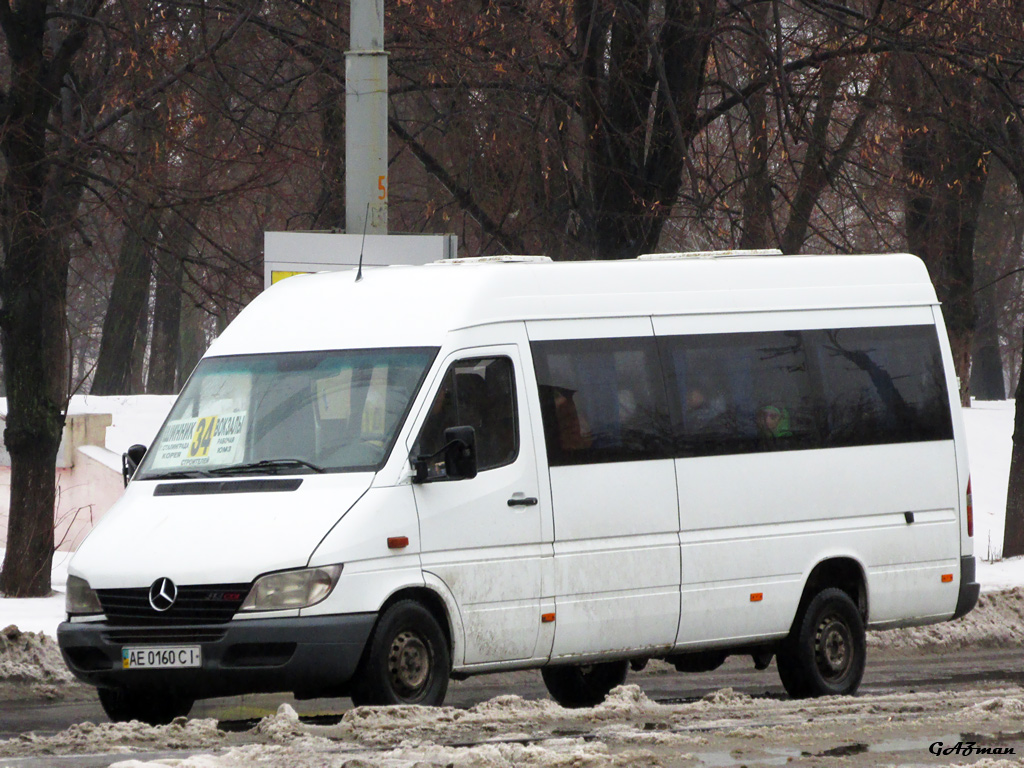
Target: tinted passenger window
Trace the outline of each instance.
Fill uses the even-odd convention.
[[[825,416],[828,426],[830,445],[861,445],[875,443],[891,443],[952,438],[952,430],[945,376],[935,330],[930,326],[910,326],[897,328],[858,328],[819,332],[819,352],[823,374]]]
[[[457,426],[471,426],[475,429],[478,471],[483,471],[513,463],[518,453],[518,426],[516,416],[516,402],[512,363],[508,357],[466,359],[455,363],[447,371],[413,449],[414,455],[430,455],[440,452],[444,445],[444,430]],[[443,475],[443,458],[439,457],[428,470],[430,478]]]
[[[669,337],[660,340],[669,386],[677,456],[700,456],[783,450],[952,439],[952,430],[945,376],[935,329],[930,326],[893,327]]]
[[[812,447],[820,442],[819,425],[805,338],[800,332],[774,332],[755,334],[726,334],[670,338],[662,340],[676,427],[676,453],[680,456],[714,455]]]
[[[653,338],[536,342],[531,344],[537,373],[544,429],[549,462],[552,466],[662,458],[670,456],[670,428],[664,401],[664,388]]]

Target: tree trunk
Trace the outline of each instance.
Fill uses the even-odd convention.
[[[179,216],[165,225],[163,246],[156,256],[157,266],[152,342],[148,376],[146,391],[150,394],[173,394],[177,392],[177,371],[179,362],[184,270],[184,261],[191,239],[187,220]]]
[[[1016,402],[1011,457],[1005,516],[1002,554],[1003,558],[1024,555],[1024,368],[1018,380],[1015,395]]]
[[[321,74],[317,79],[321,89],[320,112],[321,127],[320,190],[312,220],[312,229],[342,230],[345,225],[345,135],[344,92],[338,89],[335,80]]]
[[[43,53],[48,3],[20,3],[16,12],[7,7],[2,27],[10,65],[5,77],[6,90],[0,108],[4,129],[0,134],[0,150],[4,157],[3,180],[0,186],[0,238],[4,256],[0,263],[0,339],[8,398],[8,411],[4,440],[12,461],[7,549],[0,578],[0,592],[17,597],[46,596],[50,591],[50,572],[54,542],[55,461],[64,425],[68,377],[66,306],[69,261],[66,243],[70,215],[81,196],[70,156],[58,164],[49,156],[45,133],[61,93],[62,73],[51,71]]]
[[[8,385],[8,411],[4,440],[11,459],[10,515],[8,521],[6,553],[0,578],[0,593],[15,597],[41,597],[50,593],[50,572],[54,542],[55,461],[63,430],[66,395],[67,352],[65,342],[64,287],[67,277],[67,261],[31,216],[11,224],[9,211],[4,211],[3,224],[6,257],[0,282],[4,310],[2,326],[4,366]],[[6,198],[26,190],[11,190],[8,183]],[[9,243],[18,243],[20,247],[10,248]]]
[[[743,217],[742,234],[739,245],[741,249],[767,248],[776,241],[771,231],[772,207],[771,179],[768,170],[769,153],[767,96],[766,89],[760,89],[748,97],[746,104],[748,115],[748,146],[743,203]],[[763,38],[767,26],[769,3],[752,6],[750,11],[752,28],[747,51],[751,71],[767,77],[767,53]]]
[[[144,310],[149,290],[152,244],[158,230],[158,223],[155,215],[146,203],[135,201],[130,206],[109,303],[103,324],[100,348],[91,393],[97,395],[111,395],[128,394],[130,390],[133,351],[139,326],[138,319]]]
[[[656,249],[664,224],[671,213],[682,182],[684,167],[695,135],[709,52],[717,15],[715,0],[677,0],[662,6],[666,18],[658,22],[655,8],[644,4],[617,13],[612,5],[590,0],[575,0],[573,7],[578,45],[580,113],[585,134],[584,157],[585,172],[581,192],[579,237],[583,252],[600,259],[630,258]]]
[[[180,354],[178,387],[180,388],[191,374],[205,352],[207,345],[203,324],[207,316],[205,312],[186,293],[183,297],[182,317],[180,339]]]
[[[103,323],[100,347],[91,393],[98,395],[129,394],[132,390],[132,369],[140,316],[146,311],[150,285],[152,254],[159,231],[159,217],[152,204],[153,177],[163,178],[167,166],[156,149],[156,134],[162,118],[162,110],[150,109],[137,115],[134,124],[136,176],[142,182],[131,190],[124,217],[125,227],[109,302]]]
[[[909,249],[924,260],[941,303],[960,383],[961,404],[970,405],[970,363],[975,321],[974,288],[974,242],[987,180],[984,149],[963,124],[970,116],[944,112],[937,82],[949,91],[969,95],[970,87],[960,78],[926,77],[921,64],[907,57],[896,81],[909,93],[907,110],[903,116],[902,162],[907,181],[906,198],[906,230]]]
[[[144,300],[138,317],[136,334],[131,356],[128,394],[136,395],[145,393],[145,374],[146,356],[149,339],[149,289],[144,296]]]
[[[971,371],[971,393],[977,400],[1006,400],[1006,388],[999,340],[998,317],[995,307],[995,285],[983,289],[977,294],[978,314],[978,324],[975,332]]]

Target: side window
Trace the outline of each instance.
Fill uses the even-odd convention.
[[[660,367],[653,338],[639,338],[537,342],[531,345],[535,363],[549,463],[553,466],[662,458],[669,457],[670,437]]]
[[[677,456],[704,456],[813,447],[820,443],[819,417],[804,335],[799,332],[768,332],[662,338],[663,355],[668,371],[674,418]]]
[[[452,364],[445,374],[413,449],[415,455],[430,455],[440,452],[444,445],[444,430],[456,426],[472,426],[476,434],[478,472],[513,463],[518,454],[519,435],[512,361],[506,357],[464,359]],[[443,460],[430,471],[432,477],[443,475]]]
[[[877,443],[893,443],[952,438],[952,427],[944,371],[935,330],[932,326],[907,326],[894,328],[853,328],[819,332],[818,346],[822,372],[829,437],[828,444],[847,446]]]

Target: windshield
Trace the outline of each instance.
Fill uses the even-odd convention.
[[[184,388],[139,470],[139,478],[222,476],[250,472],[286,474],[326,471],[372,471],[381,468],[437,350],[433,348],[414,348],[284,353],[203,359]]]

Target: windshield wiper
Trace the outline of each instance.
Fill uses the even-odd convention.
[[[208,477],[212,476],[209,471],[201,470],[183,470],[179,471],[174,471],[156,474],[148,474],[144,477],[139,479],[152,480],[189,479]]]
[[[272,473],[276,470],[294,469],[303,467],[318,473],[325,473],[325,469],[317,465],[302,459],[294,458],[279,458],[275,459],[267,459],[249,463],[215,468],[208,471],[208,475],[250,474],[264,472]]]

